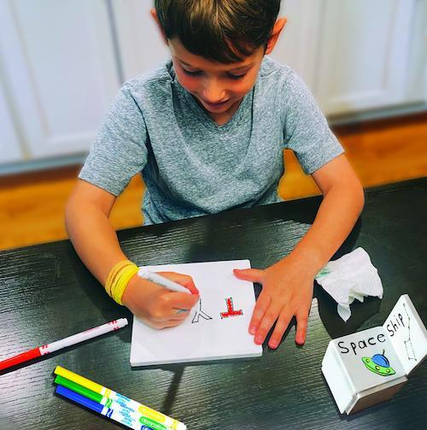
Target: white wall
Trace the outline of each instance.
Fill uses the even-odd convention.
[[[82,154],[87,151],[110,103],[123,81],[154,68],[168,58],[170,54],[149,12],[153,4],[151,0],[76,0],[69,2],[54,0],[0,0],[0,109],[7,113],[0,117],[0,174],[1,164],[29,160],[43,160],[53,157]],[[281,15],[288,16],[288,23],[272,55],[277,61],[290,65],[304,80],[327,115],[355,113],[370,109],[425,102],[427,97],[427,0],[284,0]]]

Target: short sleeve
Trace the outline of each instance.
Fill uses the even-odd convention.
[[[302,81],[295,73],[291,71],[286,79],[284,93],[284,104],[282,113],[284,120],[284,131],[285,147],[294,151],[303,169],[306,174],[311,174],[339,155],[344,152],[343,148],[328,126],[326,118],[320,110],[314,98],[306,86]]]
[[[103,189],[118,197],[124,189],[132,177],[143,169],[147,162],[147,150],[146,146],[147,132],[142,112],[132,96],[131,87],[125,84],[114,100],[100,128],[83,167],[80,173],[79,178]]]

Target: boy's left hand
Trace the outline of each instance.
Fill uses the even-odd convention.
[[[295,340],[299,344],[304,344],[306,336],[307,324],[313,293],[314,276],[303,263],[289,256],[264,270],[250,269],[239,270],[235,268],[234,273],[237,278],[261,284],[263,288],[256,303],[248,331],[255,336],[255,344],[262,344],[275,321],[277,323],[268,343],[269,348],[275,349],[279,346],[284,333],[293,317],[296,316],[297,327]]]

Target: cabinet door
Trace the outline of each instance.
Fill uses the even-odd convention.
[[[410,68],[407,92],[407,101],[412,103],[421,102],[427,103],[427,0],[416,0],[414,8],[414,18],[412,28],[412,35]]]
[[[107,4],[102,0],[74,0],[70,2],[51,0],[0,0],[0,49],[5,81],[11,95],[10,101],[23,143],[28,150],[31,158],[42,158],[86,151],[94,138],[103,116],[111,100],[119,87],[119,82]]]
[[[23,159],[23,155],[21,150],[13,121],[6,99],[6,94],[2,85],[2,82],[0,80],[0,155],[0,164],[16,161],[19,161]]]
[[[323,28],[320,41],[320,63],[316,94],[325,113],[330,114],[342,113],[384,106],[404,102],[405,97],[410,47],[411,21],[413,13],[413,0],[325,0],[322,21]]]
[[[112,4],[114,12],[114,18],[117,31],[117,36],[120,49],[121,59],[123,71],[123,79],[127,80],[142,73],[154,70],[158,66],[167,59],[170,58],[170,52],[162,38],[160,31],[150,13],[150,11],[153,7],[153,1],[127,0],[114,0]]]
[[[320,22],[322,7],[322,2],[318,0],[286,0],[282,5],[281,11],[278,17],[287,17],[288,21],[271,56],[280,63],[288,65],[299,74],[313,93],[315,89],[318,61],[318,37],[320,30]]]

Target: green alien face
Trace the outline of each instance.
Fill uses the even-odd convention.
[[[363,357],[362,360],[366,368],[375,373],[382,376],[390,376],[395,374],[395,370],[390,367],[389,360],[385,356],[383,350],[383,354],[376,354],[371,358],[367,357]]]

